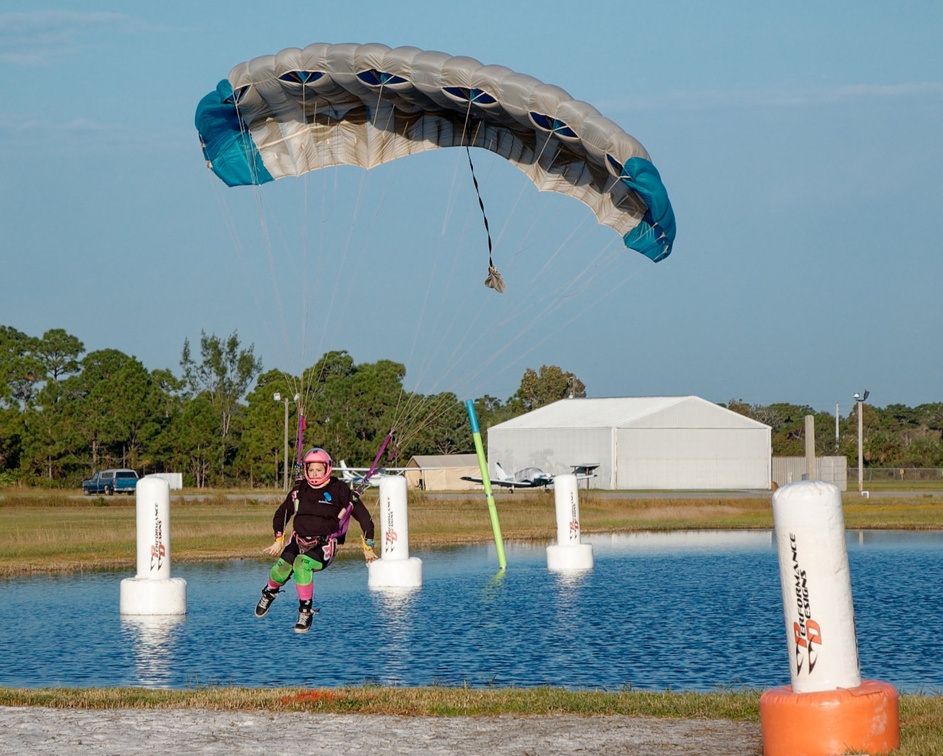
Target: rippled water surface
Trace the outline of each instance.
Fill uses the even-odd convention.
[[[291,583],[264,619],[255,619],[252,611],[268,571],[267,563],[244,561],[197,565],[174,564],[173,575],[187,580],[187,616],[179,618],[120,618],[119,582],[134,571],[1,582],[0,685],[10,687],[140,686],[182,688],[208,685],[269,686],[342,686],[370,681],[388,685],[554,685],[575,688],[709,690],[724,686],[771,687],[790,683],[777,560],[770,531],[619,535],[584,539],[594,545],[595,568],[568,577],[547,571],[545,546],[506,544],[508,570],[499,574],[493,545],[412,552],[423,561],[423,587],[407,592],[369,590],[362,560],[341,560],[316,579],[315,605],[321,607],[307,636],[292,632],[298,606]],[[848,532],[848,543],[863,677],[892,683],[902,692],[939,692],[943,681],[943,533]]]

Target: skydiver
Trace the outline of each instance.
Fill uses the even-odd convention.
[[[299,615],[293,630],[298,633],[308,633],[313,619],[313,573],[327,569],[333,561],[339,544],[343,544],[351,514],[358,522],[362,531],[361,541],[365,560],[368,564],[377,558],[374,548],[374,524],[367,508],[347,483],[332,476],[332,459],[324,449],[313,448],[305,454],[303,461],[303,478],[297,481],[273,516],[274,543],[263,551],[273,556],[281,555],[270,571],[268,581],[255,608],[255,615],[260,618],[265,616],[280,590],[293,574],[299,601]],[[288,522],[294,516],[292,535],[285,546],[284,537]]]

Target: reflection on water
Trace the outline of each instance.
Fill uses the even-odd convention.
[[[729,552],[735,550],[750,550],[773,545],[773,531],[739,531],[705,530],[703,531],[681,531],[664,533],[650,532],[583,536],[582,541],[594,545],[594,552],[605,551],[616,552],[630,556],[655,552],[662,552],[676,554],[702,551],[715,552],[720,549]]]
[[[127,639],[130,635],[130,641],[134,651],[136,677],[140,685],[147,687],[167,687],[173,683],[174,675],[173,669],[176,663],[175,635],[182,625],[184,619],[181,615],[158,616],[127,616],[120,616],[122,637]]]
[[[423,552],[423,586],[415,589],[369,589],[362,560],[341,560],[315,579],[315,603],[321,610],[309,635],[292,633],[298,605],[292,589],[280,594],[266,618],[256,619],[252,613],[269,566],[255,560],[180,566],[175,570],[188,583],[188,614],[184,617],[119,617],[119,585],[126,572],[3,581],[0,644],[6,649],[28,645],[28,652],[0,654],[0,686],[136,686],[181,688],[212,685],[269,686],[342,686],[371,681],[387,685],[555,685],[573,688],[709,690],[724,686],[772,687],[789,683],[777,560],[771,532],[693,532],[584,537],[594,548],[595,568],[572,573],[550,572],[546,566],[546,544],[507,544],[508,570],[496,572],[494,544]],[[943,689],[943,669],[925,662],[943,654],[943,533],[852,532],[847,538],[864,678],[887,680],[904,692]]]
[[[403,665],[406,651],[422,639],[415,636],[418,625],[416,616],[420,588],[385,588],[370,592],[377,610],[378,623],[377,662],[382,671],[380,676],[384,679],[396,682],[406,671]]]

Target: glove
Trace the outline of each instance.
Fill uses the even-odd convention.
[[[373,539],[366,539],[361,535],[363,553],[366,562],[369,563],[374,561],[379,558],[373,549],[374,543]]]
[[[264,552],[272,556],[276,556],[280,554],[283,549],[284,534],[277,534],[273,544],[264,550]]]

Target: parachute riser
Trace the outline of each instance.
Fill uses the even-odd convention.
[[[303,468],[302,464],[303,454],[303,434],[306,427],[306,419],[303,407],[299,405],[299,417],[297,434],[296,439],[296,459],[294,465],[295,480],[297,481],[301,479],[303,475]]]
[[[393,438],[393,431],[391,430],[384,439],[369,469],[363,478],[360,484],[353,489],[358,495],[362,495],[368,486],[370,478],[376,473],[379,468],[379,462]]]

